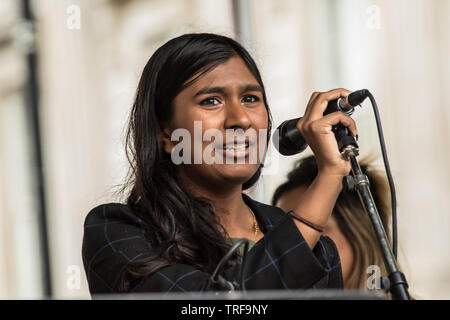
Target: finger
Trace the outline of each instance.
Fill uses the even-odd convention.
[[[312,101],[314,101],[321,92],[315,91],[317,92],[313,92],[311,96],[309,102],[308,100],[308,105],[310,105]]]
[[[310,115],[311,109],[312,106],[314,102],[317,98],[321,92],[316,92],[318,91],[314,92],[313,92],[308,102],[304,115],[304,117],[308,117]]]
[[[351,93],[349,90],[341,88],[337,88],[339,89],[334,89],[327,92],[320,93],[317,97],[313,104],[312,104],[310,113],[309,115],[311,120],[316,120],[322,117],[324,112],[325,111],[329,101],[336,99],[340,97],[345,97]]]
[[[347,127],[354,137],[359,134],[358,133],[355,121],[351,118],[351,117],[344,113],[339,111],[340,112],[334,112],[325,116],[320,120],[317,121],[324,121],[325,124],[331,126],[341,123],[343,126]]]

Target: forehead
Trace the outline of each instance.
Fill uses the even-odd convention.
[[[188,87],[185,90],[193,91],[208,86],[238,87],[250,84],[258,85],[259,84],[255,77],[240,56],[234,56],[220,64],[201,76]]]

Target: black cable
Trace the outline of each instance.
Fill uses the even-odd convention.
[[[244,251],[243,255],[240,269],[241,285],[241,289],[244,295],[246,293],[245,280],[245,276],[244,278],[245,272],[246,258],[249,245],[249,241],[247,239],[243,239],[247,241],[245,241]]]
[[[366,89],[366,94],[367,94],[371,102],[375,117],[376,121],[378,134],[385,168],[389,184],[391,196],[392,223],[392,247],[394,256],[397,260],[397,212],[395,187],[392,176],[388,160],[384,138],[379,114],[377,104],[372,94]]]
[[[210,278],[208,282],[201,291],[209,290],[211,283],[220,284],[224,287],[228,286],[230,290],[234,290],[234,286],[228,281],[219,275],[221,270],[225,264],[231,257],[238,248],[244,243],[245,243],[244,251],[241,265],[240,269],[241,289],[245,295],[246,290],[245,287],[245,281],[244,276],[245,272],[246,258],[247,253],[249,244],[249,240],[244,238],[238,241],[231,247],[227,253],[219,262]]]

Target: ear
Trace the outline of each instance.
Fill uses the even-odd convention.
[[[174,147],[174,145],[172,141],[171,140],[171,132],[170,125],[164,122],[160,122],[159,138],[161,142],[162,141],[165,152],[169,154],[170,155]]]

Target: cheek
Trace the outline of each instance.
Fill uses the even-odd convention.
[[[262,158],[268,147],[268,140],[270,137],[269,127],[268,120],[269,122],[268,112],[269,111],[265,110],[259,114],[256,118],[255,123],[255,128],[257,129],[258,135],[258,153],[260,163],[263,159]]]
[[[177,95],[173,101],[172,106],[172,123],[174,128],[184,128],[188,130],[193,133],[194,125],[194,121],[203,121],[204,117],[203,110],[199,109],[193,102],[191,102],[190,94],[183,91]]]
[[[204,141],[205,132],[209,129],[216,129],[220,128],[220,117],[214,117],[202,110],[189,105],[177,104],[174,110],[174,112],[172,124],[173,128],[185,129],[189,132],[192,158],[194,160],[194,154],[200,155],[203,148],[212,142]]]
[[[267,129],[268,127],[268,122],[269,118],[268,114],[268,110],[264,106],[260,108],[253,114],[252,119],[253,126],[262,129]]]
[[[184,128],[186,129],[193,134],[194,132],[195,121],[203,121],[202,117],[192,108],[188,105],[185,106],[181,105],[174,109],[173,124],[175,128]]]

